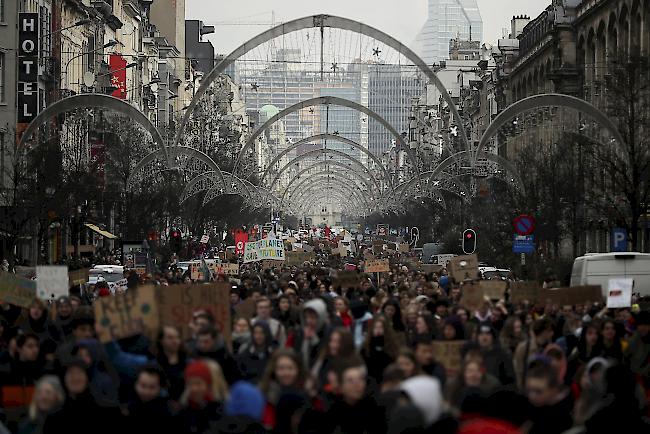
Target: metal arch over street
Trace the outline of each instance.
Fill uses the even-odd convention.
[[[358,149],[369,157],[382,171],[387,184],[392,186],[392,180],[389,173],[384,166],[379,158],[374,155],[367,149],[353,140],[337,135],[326,133],[324,134],[318,134],[302,139],[286,149],[276,156],[269,164],[260,178],[260,182],[261,184],[269,173],[270,169],[285,155],[302,145],[313,142],[327,139],[346,144]]]
[[[336,178],[342,181],[347,181],[354,184],[356,192],[361,190],[360,186],[355,178],[349,177],[344,174],[340,172],[333,171],[323,171],[309,176],[303,179],[297,184],[293,190],[286,188],[282,195],[281,200],[281,204],[285,202],[285,198],[289,193],[289,198],[305,184],[311,180],[323,178],[326,175],[332,178]],[[299,178],[295,178],[291,181],[297,180]]]
[[[300,190],[294,189],[286,199],[281,200],[281,204],[290,203],[295,197],[297,192],[299,197],[307,191],[308,191],[316,185],[321,185],[324,183],[336,185],[342,188],[348,193],[348,197],[353,196],[360,200],[363,198],[363,202],[369,203],[367,199],[360,190],[350,189],[349,182],[353,182],[350,179],[334,177],[327,178],[321,175],[321,176],[306,179],[301,183],[302,189]],[[327,188],[329,188],[328,184]]]
[[[218,191],[215,185],[209,189],[203,199],[203,205],[207,205],[211,201],[221,195],[239,195],[245,198],[251,198],[252,196],[246,184],[239,178],[229,172],[223,172],[225,183],[224,187]],[[235,188],[237,186],[240,188]]]
[[[625,142],[616,125],[611,121],[607,115],[591,104],[584,100],[576,97],[562,94],[540,94],[528,97],[518,101],[508,107],[493,120],[488,127],[481,138],[473,158],[475,162],[479,155],[487,145],[489,141],[498,131],[500,127],[509,122],[511,118],[522,112],[537,108],[552,106],[559,106],[574,109],[590,116],[608,129],[621,147]]]
[[[354,207],[346,203],[345,202],[345,197],[343,193],[337,192],[331,192],[327,193],[323,192],[320,192],[311,197],[307,198],[303,198],[301,202],[297,204],[292,212],[297,216],[306,213],[309,204],[315,202],[322,200],[329,199],[334,199],[338,200],[340,205],[343,212],[349,215],[363,215],[365,214],[354,209]]]
[[[272,117],[255,131],[247,141],[240,151],[236,160],[233,171],[237,171],[236,170],[247,149],[250,149],[257,138],[266,130],[279,120],[295,112],[308,107],[323,105],[334,105],[353,109],[363,113],[374,119],[387,129],[395,138],[396,141],[407,154],[411,163],[417,169],[417,157],[413,151],[409,148],[401,135],[397,130],[381,116],[364,106],[353,101],[342,98],[329,96],[323,96],[302,101],[291,106],[281,111]]]
[[[191,158],[195,158],[203,162],[218,175],[222,182],[225,186],[225,179],[223,173],[215,162],[206,154],[194,148],[183,146],[175,146],[173,147],[169,147],[165,150],[157,150],[152,152],[146,156],[137,164],[129,178],[126,184],[130,185],[134,180],[135,175],[137,174],[149,164],[154,161],[162,155],[168,157],[167,162],[171,171],[176,168],[173,161],[171,161],[176,155],[185,154]]]
[[[167,149],[164,140],[156,126],[139,110],[134,106],[121,99],[108,95],[96,93],[89,93],[87,94],[80,94],[68,97],[54,103],[39,113],[30,123],[20,139],[19,147],[23,147],[27,140],[38,128],[42,124],[52,117],[68,111],[80,108],[102,108],[124,114],[135,121],[143,127],[150,133],[154,141],[160,146],[160,150],[167,161],[168,161]]]
[[[305,214],[308,210],[309,202],[316,202],[322,200],[331,199],[335,199],[340,202],[341,208],[343,212],[349,215],[365,215],[360,212],[355,210],[352,206],[344,202],[345,198],[343,194],[339,192],[330,192],[329,194],[321,192],[316,194],[310,198],[305,198],[293,208],[290,212],[297,216]]]
[[[180,123],[174,144],[179,144],[186,125],[193,111],[201,97],[205,94],[211,84],[231,64],[242,56],[264,43],[288,33],[310,28],[334,28],[359,33],[382,42],[408,59],[425,74],[432,84],[434,84],[441,94],[441,96],[448,105],[452,115],[459,129],[459,134],[466,150],[470,150],[469,144],[462,119],[449,93],[435,73],[416,53],[400,42],[382,31],[357,21],[340,17],[322,14],[304,17],[281,24],[258,35],[238,47],[214,67],[210,72],[206,74],[188,107]]]
[[[313,188],[322,188],[324,182],[328,182],[322,179],[319,181],[317,180],[300,192],[297,197],[292,197],[288,203],[290,204],[300,200],[306,196],[304,195],[311,194],[313,197]],[[333,182],[328,188],[333,191],[337,191],[342,194],[345,199],[349,201],[351,192],[347,186],[339,182],[343,181],[339,181],[337,182]],[[364,197],[357,192],[351,194],[355,199],[364,204],[366,208],[371,209],[371,203]],[[311,199],[311,195],[309,198]],[[340,203],[344,203],[343,201]]]
[[[525,188],[522,179],[515,166],[508,160],[498,155],[481,151],[481,157],[499,164],[509,172],[512,178],[512,182],[520,189],[525,192]],[[454,156],[450,156],[443,161],[432,171],[423,173],[423,175],[428,175],[430,179],[435,179],[443,173],[443,171],[459,161],[455,157],[466,155],[472,157],[472,151],[460,151]],[[412,180],[408,182],[415,181],[416,180]]]
[[[370,193],[372,190],[371,185],[356,172],[345,173],[340,171],[324,170],[316,173],[310,174],[306,177],[301,178],[296,176],[284,190],[281,197],[281,202],[283,202],[287,194],[292,191],[291,186],[294,186],[293,190],[298,190],[302,184],[309,179],[321,176],[322,175],[327,175],[338,178],[348,180],[354,184],[357,189],[366,191]],[[297,185],[292,185],[298,181]]]
[[[316,168],[319,168],[326,165],[339,167],[348,170],[351,168],[349,166],[339,161],[333,160],[328,161],[319,161],[310,166],[309,166],[297,173],[289,184],[284,188],[288,188],[293,183],[295,179],[300,178],[303,174],[308,172]],[[376,179],[371,177],[372,178],[367,179],[366,186],[372,181],[378,192],[381,192],[381,185]],[[374,190],[369,185],[369,190]],[[356,173],[358,172],[350,171],[350,173]]]
[[[315,149],[317,150],[310,151],[300,155],[292,160],[280,169],[274,178],[270,185],[274,185],[280,177],[282,173],[292,165],[309,157],[316,155],[325,155],[329,154],[336,155],[351,161],[363,170],[367,172],[371,177],[375,178],[375,175],[371,172],[369,168],[365,166],[358,160],[348,154],[337,150],[329,149]],[[329,160],[323,160],[325,162]]]

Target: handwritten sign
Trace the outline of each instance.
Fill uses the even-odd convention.
[[[399,244],[399,252],[404,253],[408,253],[410,250],[410,246],[411,245],[402,243],[403,244]]]
[[[222,274],[226,276],[239,276],[239,264],[231,263],[215,263],[210,265],[210,269],[215,276]]]
[[[314,259],[314,254],[310,252],[295,251],[291,252],[286,252],[286,264],[290,266],[302,266],[306,262],[312,262]]]
[[[44,300],[54,300],[62,296],[69,296],[69,278],[67,266],[36,266],[37,288],[37,296]]]
[[[475,280],[479,278],[478,261],[477,255],[473,255],[459,256],[455,257],[449,261],[448,266],[451,277],[457,282],[462,282],[468,280]]]
[[[365,272],[369,273],[382,272],[390,272],[390,265],[388,259],[376,259],[374,260],[366,261],[365,266]]]
[[[499,300],[504,298],[507,287],[507,282],[500,280],[481,280],[479,283],[483,295],[491,299]]]
[[[72,286],[78,285],[82,285],[88,282],[89,276],[89,269],[82,269],[68,272],[69,280],[69,284]]]
[[[607,308],[626,308],[631,306],[632,302],[632,294],[634,282],[633,278],[616,278],[612,279],[609,279],[608,286]]]
[[[538,299],[540,294],[541,288],[540,283],[533,281],[520,281],[516,282],[510,282],[509,287],[510,299],[509,297],[510,302],[515,303],[519,303],[527,301],[531,303],[535,303]]]
[[[245,244],[244,255],[244,263],[255,262],[265,260],[270,260],[285,261],[285,250],[283,241],[278,239],[263,239],[263,240],[252,242],[248,242]]]
[[[335,287],[339,286],[343,289],[352,288],[356,288],[366,276],[356,271],[338,271],[336,278],[333,279],[333,283]]]
[[[36,282],[16,276],[10,273],[0,273],[0,301],[24,308],[29,308],[36,297]]]
[[[483,292],[480,286],[476,284],[472,283],[467,283],[462,286],[461,290],[461,294],[460,305],[465,307],[469,310],[473,312],[477,310],[482,306],[485,301],[483,296]]]
[[[438,273],[442,271],[443,267],[442,265],[430,264],[419,264],[419,269],[425,273]]]
[[[594,285],[590,286],[581,286],[562,288],[546,289],[541,292],[539,301],[560,306],[590,303],[599,303],[603,301],[602,289],[600,285]]]
[[[96,321],[95,328],[99,341],[104,343],[140,334],[144,334],[151,338],[155,338],[159,325],[159,321],[156,298],[156,289],[152,286],[146,286],[109,297],[104,297],[95,301],[94,308]]]
[[[461,350],[466,341],[460,340],[456,340],[454,341],[434,341],[432,344],[435,359],[443,365],[446,371],[447,378],[454,378],[459,374],[462,363]]]
[[[175,285],[163,288],[158,293],[158,299],[161,325],[173,325],[182,329],[184,339],[191,337],[188,325],[192,318],[193,313],[197,311],[207,311],[214,315],[217,325],[226,340],[230,340],[231,327],[229,294],[231,286],[228,282],[218,282],[213,284]]]

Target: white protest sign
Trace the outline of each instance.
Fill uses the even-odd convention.
[[[246,243],[244,254],[244,263],[254,262],[264,260],[270,260],[285,261],[284,241],[277,239],[264,239],[259,241]]]
[[[607,298],[607,308],[625,308],[631,306],[633,286],[634,282],[632,278],[609,278]]]
[[[67,266],[37,266],[36,270],[37,296],[44,300],[52,300],[60,297],[69,295],[69,278]]]

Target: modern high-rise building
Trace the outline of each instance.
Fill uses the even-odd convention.
[[[456,39],[478,41],[483,40],[483,25],[481,15],[478,7],[477,0],[428,0],[428,17],[415,42],[416,52],[430,65],[447,59],[449,54],[449,40]]]

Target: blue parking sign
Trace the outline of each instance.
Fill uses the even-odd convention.
[[[614,252],[623,252],[627,251],[628,239],[627,230],[624,228],[613,228],[611,234],[611,250]]]

